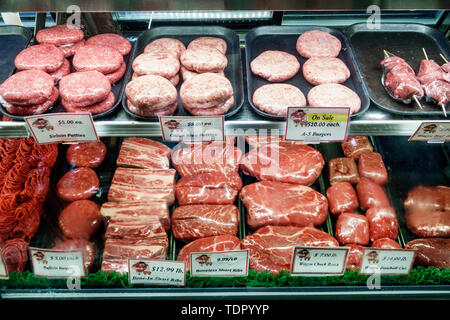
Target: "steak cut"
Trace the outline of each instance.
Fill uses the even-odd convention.
[[[396,214],[395,210],[391,207],[377,207],[373,208],[369,208],[365,214],[367,218],[369,223],[370,233],[370,240],[373,242],[379,239],[385,238],[389,238],[393,240],[397,239],[398,235],[398,223]]]
[[[390,201],[385,191],[382,186],[365,177],[361,177],[359,182],[356,187],[356,189],[360,205],[360,207],[367,210],[372,207],[391,207]]]
[[[365,177],[370,179],[376,183],[382,185],[386,183],[388,179],[387,171],[382,158],[381,154],[376,152],[366,152],[361,154],[359,158],[358,166],[359,172],[360,177]]]
[[[290,270],[293,252],[295,246],[328,247],[335,247],[339,246],[338,242],[329,234],[311,227],[303,227],[303,228],[284,226],[266,226],[259,229],[250,235],[246,236],[241,242],[242,249],[250,249],[250,269],[261,271],[267,270],[272,273],[277,273],[282,270]]]
[[[369,231],[369,223],[367,218],[363,215],[355,213],[344,213],[338,216],[336,223],[336,233],[335,235],[341,245],[352,244],[368,245],[370,236]]]
[[[353,212],[357,210],[359,206],[358,198],[354,189],[352,185],[348,182],[341,182],[336,184],[335,184],[328,188],[326,193],[328,200],[330,212],[336,215],[346,212]]]
[[[169,169],[169,161],[171,154],[171,149],[162,143],[150,139],[135,137],[131,137],[123,140],[117,160],[117,166],[153,169]]]
[[[289,226],[305,227],[306,226],[317,226],[323,224],[328,214],[328,203],[326,197],[309,187],[305,186],[285,183],[268,181],[263,181],[244,186],[240,193],[240,197],[247,210],[247,223],[252,230],[268,225]]]
[[[246,153],[240,166],[241,170],[246,174],[255,177],[259,180],[265,180],[299,184],[308,186],[314,183],[321,173],[325,163],[322,154],[315,149],[307,145],[299,144],[285,144],[281,145],[271,144],[265,144]]]
[[[432,266],[438,268],[446,268],[450,267],[450,238],[430,238],[426,239],[416,239],[409,242],[405,245],[405,249],[411,249],[416,250],[415,265],[426,266]]]

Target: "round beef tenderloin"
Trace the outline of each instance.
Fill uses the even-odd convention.
[[[82,46],[75,52],[72,63],[74,67],[77,71],[98,71],[105,74],[113,72],[118,70],[124,61],[122,56],[119,51],[112,47],[105,46],[91,45],[84,44],[86,45]]]
[[[58,89],[54,86],[53,92],[50,99],[40,104],[27,106],[19,106],[10,104],[6,102],[2,105],[8,113],[18,116],[25,116],[36,115],[44,113],[48,110],[55,104],[59,97],[59,93]]]
[[[154,40],[147,45],[144,49],[144,53],[166,53],[174,55],[178,60],[181,55],[186,49],[185,45],[180,41],[176,39],[172,38],[161,38]]]
[[[193,115],[201,116],[216,115],[221,115],[225,114],[233,107],[234,103],[234,98],[232,95],[232,97],[225,101],[225,102],[218,105],[214,107],[206,108],[193,108],[186,106],[185,107],[186,110]]]
[[[281,82],[287,80],[291,78],[296,74],[297,74],[300,68],[300,64],[295,56],[285,52],[277,50],[268,50],[263,52],[251,61],[250,66],[251,70],[254,74],[259,76],[269,81],[274,82]]]
[[[71,66],[69,61],[68,59],[64,59],[63,63],[60,68],[55,71],[51,73],[49,73],[52,78],[54,79],[55,83],[56,83],[64,76],[69,74]]]
[[[75,72],[61,78],[59,85],[60,93],[63,101],[82,107],[89,106],[104,100],[107,98],[111,91],[111,84],[104,74],[97,71],[88,71],[84,72]]]
[[[16,56],[15,61],[15,65],[18,70],[27,70],[34,69],[41,70],[47,72],[53,72],[60,68],[63,63],[64,59],[64,54],[62,50],[53,45],[49,44],[37,44],[29,47],[23,50]]]
[[[62,99],[61,103],[64,109],[68,112],[73,112],[78,113],[85,112],[89,112],[93,115],[102,113],[107,111],[111,109],[114,105],[116,100],[113,92],[110,92],[107,97],[107,98],[99,102],[86,106],[78,106],[74,104]]]
[[[65,25],[58,25],[46,28],[38,31],[36,35],[36,40],[40,43],[44,43],[56,45],[60,45],[78,42],[84,39],[84,34],[82,30],[76,26],[64,24]]]
[[[99,206],[94,202],[90,200],[78,200],[71,203],[66,207],[63,210],[60,214],[58,220],[58,224],[64,236],[70,239],[80,239],[89,240],[99,228],[102,222],[102,218]]]
[[[227,44],[225,40],[217,37],[210,37],[204,36],[206,37],[200,37],[195,39],[189,43],[188,48],[192,48],[197,46],[204,47],[209,47],[214,48],[218,50],[223,54],[225,55],[227,50]]]
[[[111,73],[105,74],[106,78],[108,79],[111,84],[113,84],[121,80],[124,75],[126,71],[126,65],[124,61],[119,68],[119,69]]]
[[[132,47],[130,41],[123,37],[117,34],[109,33],[103,33],[105,34],[100,34],[93,36],[86,40],[86,45],[90,45],[109,46],[114,48],[120,52],[120,54],[124,56],[130,53]]]
[[[91,269],[94,263],[95,259],[95,245],[91,242],[84,239],[71,239],[58,242],[52,249],[61,250],[79,250],[82,252],[84,263],[85,268],[89,270]]]
[[[350,108],[350,114],[356,113],[360,110],[361,106],[361,101],[358,95],[354,91],[343,85],[339,84],[322,84],[312,88],[309,92],[307,97],[309,105],[315,107],[345,107]]]
[[[58,46],[58,48],[64,52],[64,56],[67,58],[73,56],[77,50],[81,47],[85,45],[85,41],[83,40],[82,40],[75,43],[66,44]]]
[[[139,108],[158,109],[162,109],[171,105],[177,100],[177,90],[170,81],[163,77],[155,75],[144,75],[146,76],[141,76],[129,82],[125,88],[125,92],[132,105],[133,105]]]
[[[54,79],[47,73],[40,70],[23,70],[25,71],[20,71],[12,75],[3,82],[0,86],[0,97],[11,104],[21,106],[41,104],[50,99],[52,95],[54,87]]]
[[[129,111],[137,115],[147,117],[151,117],[164,116],[173,115],[176,111],[178,107],[178,100],[166,107],[157,109],[144,107],[137,107],[132,104],[128,99],[127,102],[127,106]]]
[[[218,50],[212,47],[193,46],[195,47],[189,48],[183,52],[180,58],[181,64],[189,70],[194,71],[199,73],[203,73],[210,72],[211,73],[223,71],[226,67],[228,63],[228,60],[226,56]]]
[[[264,85],[255,90],[252,100],[255,106],[262,111],[270,114],[282,116],[287,116],[288,107],[302,107],[306,106],[306,99],[302,92],[295,86],[288,84],[270,84]]]
[[[103,161],[106,155],[107,151],[106,145],[101,141],[93,141],[89,142],[74,144],[69,147],[66,152],[66,159],[69,164],[74,167],[86,167],[95,168],[99,166]]]
[[[183,83],[180,89],[180,97],[184,106],[188,106],[192,108],[207,108],[214,107],[221,103],[223,103],[233,96],[233,88],[230,81],[227,78],[214,73],[203,73],[188,80]]]
[[[342,60],[338,58],[332,57],[312,57],[307,60],[304,64],[302,69],[304,77],[308,82],[314,85],[317,85],[329,83],[341,83],[346,81],[350,76],[350,72],[348,68]]]
[[[336,37],[327,32],[319,30],[309,30],[300,35],[297,40],[296,44],[296,48],[299,54],[305,58],[318,57],[337,57],[342,47],[340,40]]]
[[[156,75],[161,76],[167,79],[174,77],[178,72],[180,67],[180,63],[178,59],[173,54],[162,52],[158,53],[154,52],[152,53],[144,53],[137,56],[134,60],[132,64],[133,71],[139,75]]]
[[[63,200],[71,202],[78,200],[87,199],[94,195],[97,191],[99,186],[99,180],[95,171],[90,168],[84,167],[78,167],[80,168],[75,168],[69,171],[58,181],[56,191],[58,196]]]

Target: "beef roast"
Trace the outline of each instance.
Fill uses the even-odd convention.
[[[411,249],[416,250],[415,264],[422,266],[432,266],[438,268],[446,268],[450,267],[450,238],[431,238],[427,239],[416,239],[409,242],[405,245],[405,249]]]

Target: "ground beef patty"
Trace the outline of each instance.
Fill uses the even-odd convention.
[[[359,111],[361,106],[361,101],[358,95],[353,91],[347,87],[343,85],[339,84],[322,84],[312,88],[308,94],[308,102],[310,106],[317,107],[349,107],[351,114],[355,113]]]
[[[188,106],[184,106],[187,111],[193,115],[203,116],[212,115],[220,115],[225,114],[233,107],[234,103],[234,98],[232,95],[229,99],[224,102],[219,104],[214,107],[206,108],[191,108]]]
[[[177,86],[178,84],[180,79],[179,74],[177,74],[173,77],[168,79],[174,86]],[[133,72],[132,76],[132,80],[133,80],[139,77],[140,75],[136,74],[138,73]]]
[[[293,77],[298,72],[300,68],[300,64],[295,56],[285,52],[276,50],[268,50],[263,52],[250,62],[250,67],[252,72],[257,75],[269,81],[274,82],[279,82],[287,80]]]
[[[85,41],[83,40],[82,40],[75,43],[66,44],[58,46],[58,48],[62,50],[64,53],[64,55],[66,58],[74,55],[77,50],[81,47],[85,45]]]
[[[65,25],[58,25],[43,29],[38,31],[36,35],[36,40],[40,43],[44,43],[56,45],[60,45],[72,43],[75,43],[84,39],[84,35],[83,31],[79,28],[75,26],[69,25],[63,24]]]
[[[73,201],[78,200],[87,199],[94,195],[97,191],[100,183],[98,177],[96,173],[93,169],[86,167],[78,167],[80,168],[75,168],[69,171],[62,176],[58,182],[56,188],[56,192],[59,198],[66,201]]]
[[[53,92],[54,86],[54,79],[47,73],[40,70],[25,70],[13,74],[0,85],[0,95],[5,101],[15,105],[25,106],[26,105],[36,105],[49,100]]]
[[[119,51],[121,55],[126,55],[130,53],[132,47],[129,41],[125,38],[117,34],[109,33],[103,33],[105,34],[100,34],[93,36],[86,40],[86,45],[90,45],[109,46],[114,48]]]
[[[15,61],[15,65],[17,69],[22,70],[27,70],[34,69],[41,70],[47,72],[53,72],[60,68],[63,63],[64,59],[64,53],[60,49],[53,45],[49,44],[40,44],[31,46],[23,50],[16,56]]]
[[[7,102],[3,103],[3,106],[8,113],[18,116],[26,116],[42,114],[51,108],[55,104],[59,97],[59,93],[58,89],[54,86],[53,92],[50,99],[40,104],[27,106],[20,106],[7,103]]]
[[[70,145],[66,152],[66,159],[69,164],[74,167],[87,167],[94,168],[99,167],[105,158],[107,151],[107,147],[103,142],[99,140],[100,141],[94,141],[75,144]]]
[[[218,50],[214,48],[210,47],[195,46],[190,48],[181,54],[180,60],[183,66],[189,70],[194,71],[200,73],[213,72],[211,73],[223,71],[226,67],[228,63],[227,57]]]
[[[314,85],[329,83],[341,83],[346,81],[350,76],[350,71],[342,60],[338,58],[330,57],[312,57],[305,62],[302,69],[304,77],[308,82]]]
[[[92,235],[98,230],[102,222],[102,218],[99,206],[94,202],[90,200],[79,200],[71,203],[61,212],[58,218],[58,222],[60,229],[65,237],[71,239],[82,239],[89,240]]]
[[[104,74],[97,71],[88,71],[84,72],[75,72],[63,77],[59,82],[59,86],[61,97],[66,101],[75,104],[80,107],[88,106],[99,102],[105,100],[111,91],[111,84]]]
[[[230,82],[227,78],[214,73],[202,73],[184,82],[183,83],[180,89],[180,97],[185,107],[194,108],[211,108],[222,104],[231,97],[233,96],[233,88]]]
[[[183,81],[186,81],[191,78],[200,74],[200,73],[195,72],[187,69],[183,66],[181,66],[180,69],[180,71]],[[216,74],[221,76],[225,76],[224,72],[222,71],[218,72]]]
[[[199,37],[190,42],[188,46],[188,49],[197,46],[206,47],[210,47],[214,48],[218,50],[223,54],[225,55],[227,50],[227,45],[226,41],[220,38],[216,37]]]
[[[79,48],[75,53],[72,63],[74,67],[77,71],[98,71],[104,73],[104,74],[113,72],[119,69],[123,62],[123,58],[119,51],[111,47],[106,46],[90,45],[84,45]]]
[[[176,39],[172,38],[161,38],[154,40],[145,46],[144,53],[166,53],[170,54],[175,55],[178,60],[181,55],[186,49],[185,45],[180,41]]]
[[[59,81],[62,77],[69,74],[71,66],[69,61],[68,59],[64,59],[63,63],[60,68],[55,71],[51,73],[49,73],[52,78],[54,79],[55,83]]]
[[[155,75],[145,75],[137,78],[128,83],[125,90],[128,100],[130,100],[131,104],[139,108],[156,109],[161,109],[172,105],[177,99],[177,91],[170,81],[163,77]]]
[[[91,105],[85,106],[78,106],[74,104],[62,99],[61,103],[66,111],[71,112],[79,113],[82,112],[89,112],[94,115],[95,114],[99,114],[105,112],[109,110],[113,107],[116,100],[114,95],[113,92],[110,92],[107,97],[107,98],[101,101]]]
[[[180,63],[178,59],[172,54],[162,52],[158,53],[154,52],[155,53],[144,53],[137,56],[134,60],[132,64],[133,71],[139,75],[156,75],[161,76],[167,79],[174,77],[178,72],[180,67]]]
[[[112,85],[113,84],[117,82],[122,78],[125,73],[126,69],[126,65],[124,61],[119,68],[119,69],[111,73],[105,74],[105,75]]]
[[[305,32],[298,37],[296,45],[296,49],[300,55],[306,58],[315,57],[337,57],[342,47],[340,40],[336,37],[326,32],[319,30],[311,30]]]
[[[257,108],[264,112],[275,115],[286,116],[288,107],[302,107],[306,106],[306,99],[302,92],[295,86],[288,84],[268,84],[260,87],[254,92],[252,101]]]
[[[167,115],[171,115],[175,113],[178,107],[178,101],[176,101],[170,105],[162,108],[154,109],[155,108],[138,107],[134,106],[128,99],[127,104],[129,111],[137,115],[141,116],[150,117],[154,117]]]

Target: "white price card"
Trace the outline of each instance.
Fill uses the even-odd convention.
[[[29,250],[34,274],[39,277],[56,278],[77,278],[86,276],[85,271],[83,255],[81,251],[71,250],[66,250],[44,249],[30,247]]]
[[[416,252],[415,250],[395,249],[383,249],[365,248],[364,251],[363,258],[359,273],[364,274],[396,275],[402,275],[409,274],[414,262]]]
[[[249,267],[249,251],[247,248],[246,250],[213,252],[207,252],[191,253],[190,258],[191,276],[219,276],[224,277],[247,276]]]
[[[286,122],[286,128],[285,139],[303,141],[307,143],[316,143],[332,141],[343,141],[346,139],[349,127],[350,112],[349,108],[339,108],[295,107],[289,107]]]
[[[175,142],[191,142],[214,141],[224,141],[224,116],[216,116],[212,117],[208,116],[197,116],[193,117],[175,116],[160,116],[159,118],[164,141]]]
[[[36,142],[40,144],[67,142],[96,141],[98,139],[91,113],[53,113],[51,114],[40,115],[25,117],[25,120],[30,131]]]
[[[1,249],[0,250],[0,279],[8,279],[8,272],[6,264],[3,257]]]
[[[337,275],[344,274],[346,261],[349,249],[348,247],[312,247],[298,246],[294,248],[291,266],[291,274],[294,275]]]
[[[185,262],[161,260],[136,260],[130,259],[128,262],[128,269],[129,283],[132,284],[165,285],[176,286],[185,286],[186,281]]]
[[[432,143],[443,143],[450,140],[450,121],[445,121],[443,122],[422,122],[418,128],[415,132],[409,139],[409,141],[426,141]]]

